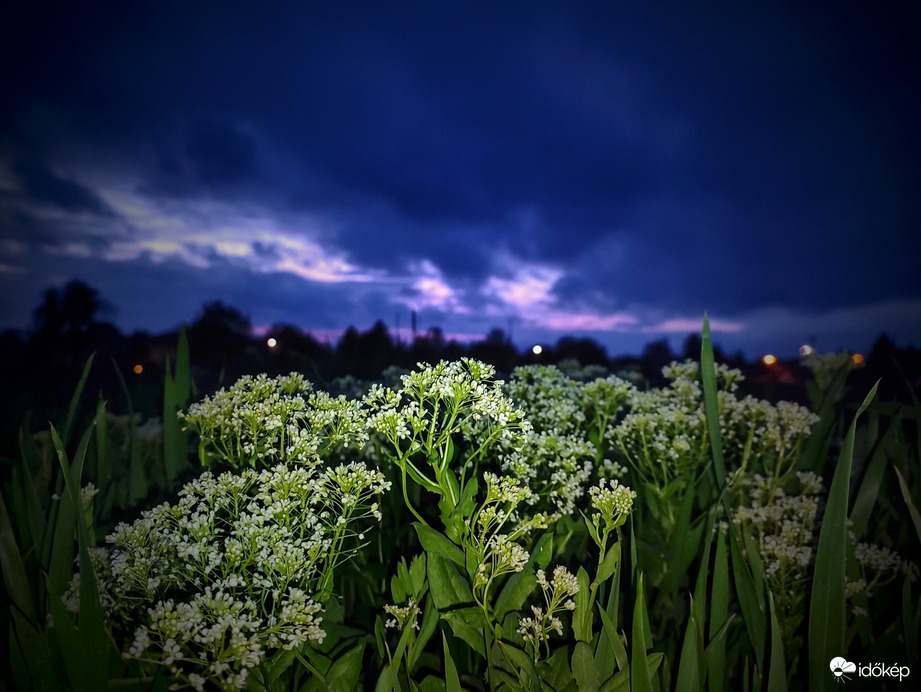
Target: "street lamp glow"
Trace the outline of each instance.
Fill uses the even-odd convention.
[[[799,351],[801,356],[805,357],[811,355],[815,353],[815,349],[811,345],[805,344],[800,347]]]
[[[538,344],[537,344],[532,347],[532,353],[536,355],[540,355],[542,352],[542,346]]]
[[[772,354],[766,354],[762,359],[763,363],[768,366],[774,366],[777,362],[777,357]]]
[[[277,340],[273,337],[269,337],[271,338],[268,338],[266,343],[269,348],[275,348],[277,345]]]

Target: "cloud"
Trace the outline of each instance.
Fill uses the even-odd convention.
[[[11,168],[18,178],[24,193],[33,204],[50,204],[63,211],[74,213],[86,213],[105,217],[111,215],[111,211],[103,201],[90,189],[74,181],[58,175],[40,161],[35,159],[20,161]]]

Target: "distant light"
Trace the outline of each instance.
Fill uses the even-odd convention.
[[[811,355],[815,353],[815,349],[810,345],[806,344],[801,346],[799,350],[801,356],[805,357]]]
[[[859,353],[855,353],[850,356],[854,364],[859,366],[859,365],[863,364],[865,359],[863,355]]]
[[[275,348],[277,345],[277,340],[273,337],[269,337],[271,338],[268,338],[266,343],[269,348]]]
[[[542,346],[538,344],[537,344],[532,347],[532,353],[536,355],[540,355],[542,352]]]
[[[143,367],[141,364],[137,364],[133,366],[132,371],[136,374],[141,374],[143,371]]]
[[[762,359],[763,363],[768,366],[774,366],[777,362],[777,357],[772,354],[766,354]]]

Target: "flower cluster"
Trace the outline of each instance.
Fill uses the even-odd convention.
[[[531,554],[518,542],[532,531],[546,528],[551,520],[546,514],[540,513],[521,518],[516,510],[530,499],[532,491],[518,480],[510,477],[500,477],[488,472],[484,476],[487,498],[467,522],[464,541],[467,551],[475,558],[476,572],[473,576],[474,595],[480,603],[487,603],[490,586],[503,575],[521,571],[529,561]]]
[[[721,421],[727,456],[736,460],[738,467],[746,471],[759,471],[778,478],[785,474],[796,460],[803,444],[809,436],[812,425],[818,422],[819,417],[804,407],[788,401],[781,401],[775,404],[749,396],[742,399],[727,398],[723,407]]]
[[[563,566],[557,566],[554,570],[552,579],[548,580],[543,570],[537,571],[537,580],[542,590],[546,608],[531,606],[533,617],[520,617],[517,631],[523,638],[536,663],[540,657],[542,644],[545,648],[549,656],[549,639],[552,631],[559,635],[563,634],[562,620],[556,615],[564,610],[571,611],[575,609],[575,604],[571,597],[580,591],[577,578]]]
[[[616,479],[606,485],[606,479],[601,479],[598,485],[592,487],[589,491],[592,506],[598,513],[593,515],[593,521],[597,527],[600,521],[609,531],[622,526],[626,521],[627,517],[633,508],[633,503],[637,493],[628,487],[622,485]]]
[[[530,427],[522,412],[502,393],[501,382],[494,380],[494,367],[466,357],[456,362],[441,362],[435,366],[419,365],[419,370],[401,376],[402,391],[375,385],[363,399],[369,427],[382,437],[390,459],[403,472],[404,500],[417,519],[425,521],[410,501],[406,488],[407,477],[427,490],[442,495],[442,517],[453,540],[459,540],[460,525],[450,519],[452,510],[460,500],[460,492],[469,478],[476,477],[480,463],[486,463],[499,444],[514,450],[521,446]]]
[[[177,503],[157,505],[131,524],[119,524],[106,540],[111,548],[92,551],[104,607],[116,630],[130,634],[132,641],[124,655],[145,663],[166,666],[174,678],[199,690],[209,680],[223,689],[241,689],[250,670],[278,650],[293,649],[308,641],[323,642],[322,613],[333,568],[355,548],[344,541],[361,537],[370,516],[380,516],[372,499],[389,487],[381,475],[359,462],[321,471],[314,465],[281,465],[261,471],[246,469],[240,474],[207,472],[181,489]],[[79,611],[79,573],[66,594],[69,609]]]
[[[419,630],[418,617],[422,612],[414,598],[410,597],[406,606],[390,605],[385,605],[383,610],[392,617],[386,621],[386,627],[399,629],[401,630],[407,627]]]
[[[538,509],[548,511],[557,517],[572,514],[594,472],[615,476],[624,470],[618,464],[604,457],[604,434],[634,387],[618,377],[597,377],[586,382],[587,372],[566,372],[554,366],[531,365],[515,368],[506,390],[515,402],[522,407],[535,431],[526,436],[525,444],[519,450],[503,450],[501,457],[501,471],[525,480],[535,491],[532,503]]]
[[[584,493],[584,489],[591,476],[593,470],[594,446],[574,436],[531,432],[525,436],[525,443],[520,449],[511,451],[501,457],[500,470],[525,482],[534,491],[528,501],[536,511],[547,511],[556,517],[572,514],[576,503]]]
[[[812,473],[800,472],[797,476],[798,492],[787,492],[771,478],[755,474],[741,482],[747,494],[747,503],[740,504],[735,515],[736,523],[748,527],[758,547],[770,588],[780,603],[790,605],[800,597],[803,586],[809,575],[809,568],[814,556],[820,501],[821,479]]]
[[[608,435],[615,447],[646,482],[661,488],[676,480],[698,473],[710,459],[709,441],[698,365],[691,361],[673,363],[663,368],[663,373],[669,381],[668,387],[633,393],[627,398],[630,411]],[[807,409],[794,403],[782,401],[775,404],[748,396],[741,399],[736,392],[743,378],[741,371],[716,364],[715,372],[718,388],[718,407],[724,456],[729,464],[747,471],[760,471],[777,477],[788,469],[819,417]]]
[[[856,614],[866,614],[866,602],[875,589],[892,581],[899,573],[905,563],[897,553],[888,547],[864,542],[856,542],[851,534],[851,539],[854,544],[854,554],[857,562],[860,575],[857,579],[848,582],[846,586],[847,592],[847,597],[853,601],[852,611]]]
[[[310,464],[332,448],[362,445],[367,438],[365,418],[359,404],[342,396],[333,397],[323,391],[315,391],[310,383],[300,374],[293,373],[272,379],[266,375],[244,376],[228,389],[222,389],[179,415],[200,437],[199,456],[202,464],[208,466],[214,458],[235,468],[271,466],[279,462],[286,463]]]

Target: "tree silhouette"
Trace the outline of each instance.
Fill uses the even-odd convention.
[[[72,280],[61,289],[50,288],[45,291],[43,302],[33,313],[34,332],[46,335],[57,335],[74,332],[85,333],[97,322],[97,315],[112,308],[102,299],[96,290],[80,280]]]
[[[218,299],[205,304],[199,316],[189,329],[189,343],[193,357],[204,359],[223,367],[240,358],[251,341],[251,321],[235,308],[227,305]]]

